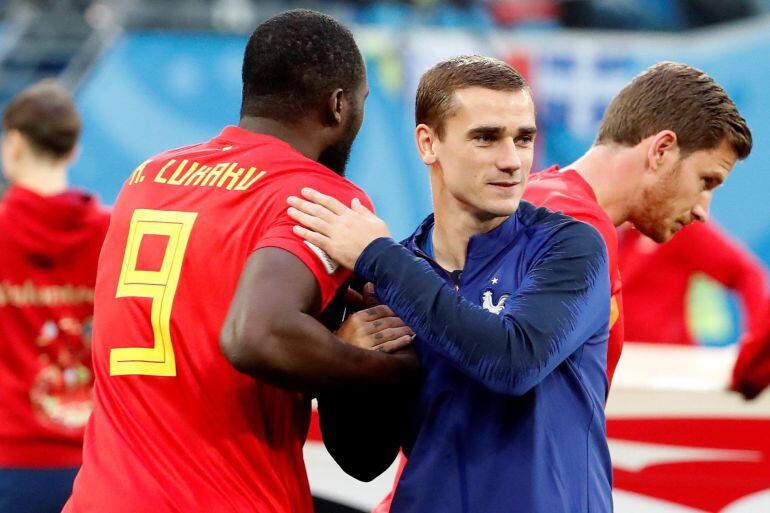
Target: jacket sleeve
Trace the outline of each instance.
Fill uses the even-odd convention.
[[[375,283],[380,300],[389,305],[400,318],[415,331],[422,343],[427,344],[454,363],[461,371],[495,392],[521,396],[534,387],[580,346],[602,329],[607,330],[610,308],[610,288],[606,249],[600,235],[591,226],[576,222],[566,224],[556,230],[527,272],[519,289],[506,300],[502,314],[498,316],[465,299],[432,270],[428,264],[388,237],[372,241],[359,258],[355,268],[358,274]]]

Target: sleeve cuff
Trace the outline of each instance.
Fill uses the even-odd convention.
[[[363,251],[356,262],[354,272],[368,281],[375,281],[376,268],[380,258],[393,249],[400,250],[406,250],[401,245],[389,237],[380,237],[371,242]]]

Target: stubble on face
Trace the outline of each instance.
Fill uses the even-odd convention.
[[[325,148],[318,157],[318,162],[341,176],[345,176],[346,169],[348,164],[353,144],[362,125],[364,113],[364,103],[369,94],[368,87],[364,78],[363,82],[358,86],[358,90],[349,98],[351,111],[344,124],[337,140]]]
[[[682,227],[679,223],[688,224],[692,220],[687,216],[677,216],[676,208],[677,208],[678,185],[680,174],[682,170],[682,164],[680,160],[673,168],[654,185],[644,190],[642,194],[643,204],[639,212],[631,220],[636,229],[654,241],[660,243],[667,241]]]

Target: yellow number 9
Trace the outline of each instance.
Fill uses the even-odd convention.
[[[152,347],[113,348],[110,352],[110,375],[133,375],[176,376],[176,366],[170,331],[170,318],[186,248],[197,213],[187,212],[137,209],[132,216],[116,294],[116,298],[129,297],[146,297],[152,299],[150,320],[152,326],[154,342]],[[145,235],[167,236],[168,240],[159,271],[137,269],[137,261],[142,240]]]

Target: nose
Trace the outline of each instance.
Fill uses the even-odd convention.
[[[511,174],[521,168],[522,163],[515,144],[512,138],[506,138],[500,146],[500,152],[497,161],[497,166],[500,170]]]
[[[694,219],[701,222],[705,222],[708,220],[711,197],[710,190],[700,199],[700,201],[696,203],[691,212]]]

